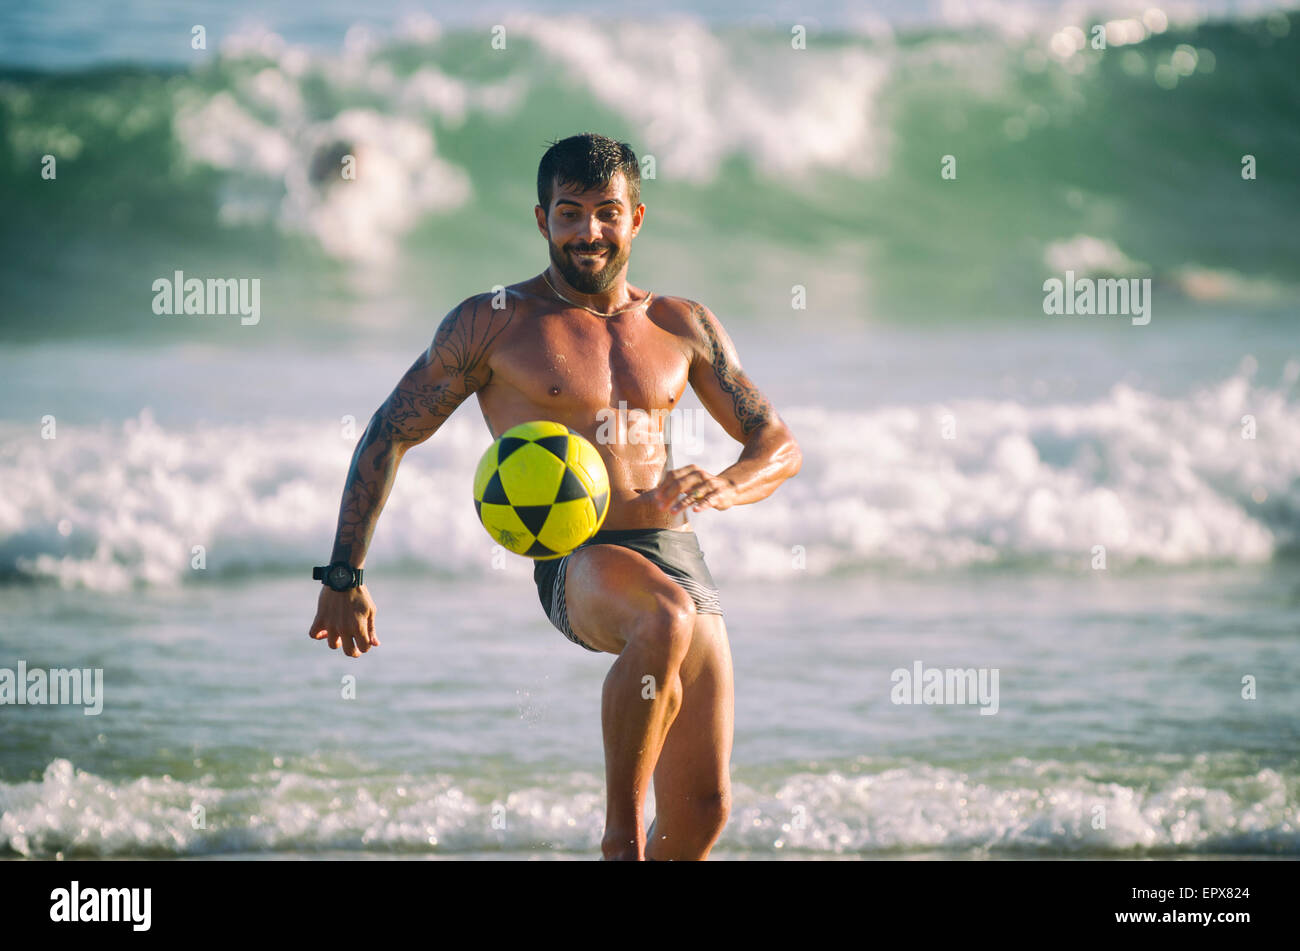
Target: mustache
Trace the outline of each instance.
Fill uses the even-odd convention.
[[[570,246],[570,253],[579,253],[592,252],[609,251],[612,249],[607,246],[575,246]]]

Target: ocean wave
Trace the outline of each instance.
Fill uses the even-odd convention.
[[[853,764],[848,769],[796,770],[783,778],[755,783],[734,780],[732,817],[716,848],[722,851],[884,855],[919,851],[1136,856],[1193,854],[1296,855],[1300,850],[1297,780],[1270,768],[1238,768],[1231,754],[1201,755],[1159,765],[1107,766],[1108,779],[1095,778],[1095,764],[1020,759],[964,770],[920,764]],[[155,775],[115,782],[77,768],[67,759],[54,759],[36,781],[0,783],[0,851],[29,858],[188,857],[234,853],[389,852],[405,854],[552,851],[597,854],[603,829],[604,799],[601,777],[583,772],[557,774],[520,789],[499,781],[399,774],[336,778],[286,765],[218,783],[211,774],[190,781]]]
[[[436,123],[452,141],[469,119],[508,118],[539,106],[527,92],[567,78],[566,100],[607,108],[645,131],[638,148],[677,182],[712,185],[726,160],[745,154],[771,179],[826,168],[868,175],[883,163],[874,110],[889,69],[884,59],[854,47],[809,51],[778,77],[762,62],[773,53],[773,42],[725,40],[691,17],[650,24],[609,24],[582,17],[517,16],[510,21],[508,56],[501,50],[504,78],[483,80],[455,75],[439,64],[452,53],[443,31],[407,27],[386,38],[362,27],[351,31],[341,54],[325,54],[286,44],[272,33],[235,36],[226,42],[208,80],[185,88],[176,98],[175,136],[183,156],[226,172],[218,218],[227,225],[266,221],[313,236],[329,256],[375,264],[392,259],[397,240],[425,216],[461,207],[472,198],[470,170],[439,155],[432,130]],[[356,160],[355,179],[340,176],[342,157]],[[342,111],[322,117],[322,100],[347,104]],[[414,44],[429,56],[423,63],[404,56]]]
[[[1300,368],[1293,360],[1277,387],[1252,381],[1251,368],[1183,397],[1165,397],[1120,383],[1093,401],[1028,405],[1010,399],[862,408],[789,407],[783,414],[801,442],[803,470],[762,503],[695,518],[709,559],[732,577],[792,582],[802,574],[825,575],[871,569],[923,572],[997,565],[1076,571],[1096,568],[1100,548],[1108,569],[1144,564],[1170,567],[1262,563],[1296,546],[1300,524],[1300,416],[1294,387]],[[327,556],[348,460],[359,429],[282,419],[259,424],[163,426],[146,410],[122,424],[61,425],[54,440],[43,440],[28,424],[0,423],[0,576],[108,591],[192,583],[254,572],[299,572]],[[412,568],[453,576],[476,572],[492,558],[493,543],[475,519],[469,479],[489,440],[479,420],[462,411],[431,440],[406,456],[377,531],[367,564],[381,569]],[[712,419],[700,412],[690,441],[677,440],[674,465],[696,463],[713,472],[733,462],[732,443]]]
[[[177,255],[257,274],[272,254],[295,313],[315,316],[332,298],[306,302],[322,268],[358,279],[359,290],[404,286],[418,300],[420,275],[468,275],[497,284],[499,261],[465,236],[490,234],[512,250],[527,235],[533,184],[516,151],[539,158],[548,140],[577,131],[571,118],[632,142],[647,166],[643,196],[682,249],[654,251],[654,262],[681,271],[726,243],[738,256],[763,261],[775,253],[808,271],[833,259],[869,276],[851,304],[862,313],[1005,316],[1040,306],[1042,281],[1064,266],[1101,273],[1140,270],[1160,281],[1163,310],[1223,302],[1276,308],[1300,298],[1293,189],[1267,157],[1290,154],[1286,111],[1300,92],[1290,61],[1300,34],[1288,14],[1275,11],[1213,21],[1214,5],[1186,5],[1154,19],[1133,5],[1025,9],[1021,4],[944,5],[943,16],[905,26],[872,21],[833,27],[810,22],[806,49],[776,22],[719,26],[686,15],[639,22],[578,16],[510,18],[506,49],[492,50],[484,32],[420,19],[387,32],[356,23],[338,48],[311,47],[266,31],[235,33],[185,71],[126,66],[48,76],[20,74],[0,80],[0,194],[7,211],[0,233],[19,293],[1,330],[32,333],[140,326],[103,320],[104,307],[137,301],[138,287],[116,286],[114,275],[188,267]],[[91,308],[80,282],[50,279],[35,233],[50,235],[70,268],[88,253],[99,281]],[[48,154],[76,170],[83,188],[53,186],[32,173]],[[1243,180],[1239,163],[1248,153],[1259,161],[1257,180]],[[1098,25],[1111,40],[1103,51],[1084,41]],[[955,180],[940,177],[946,156],[954,159]]]

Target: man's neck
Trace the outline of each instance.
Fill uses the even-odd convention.
[[[597,293],[585,293],[576,289],[559,274],[553,266],[549,266],[542,274],[553,290],[563,298],[576,305],[605,314],[611,314],[629,306],[633,302],[626,283],[626,269],[620,272],[611,286],[604,291]]]

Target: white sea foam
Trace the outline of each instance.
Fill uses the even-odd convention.
[[[602,23],[588,18],[519,16],[510,20],[512,51],[534,44],[539,52],[499,57],[505,78],[479,81],[451,76],[432,61],[402,72],[390,66],[384,38],[363,27],[352,27],[339,54],[312,51],[260,30],[233,36],[222,45],[223,66],[232,72],[229,87],[211,93],[187,86],[177,93],[174,131],[184,156],[226,172],[218,218],[227,225],[266,220],[315,237],[327,255],[372,266],[393,260],[397,242],[421,217],[461,207],[472,199],[468,171],[438,155],[433,125],[458,128],[469,119],[518,112],[530,86],[553,78],[557,70],[585,88],[586,94],[645,130],[639,151],[655,156],[660,174],[682,181],[711,182],[726,158],[745,155],[761,173],[784,179],[819,168],[866,176],[882,172],[888,142],[876,105],[889,71],[885,58],[856,47],[790,49],[782,41],[774,51],[789,61],[779,75],[771,70],[772,40],[761,50],[722,41],[698,20],[683,17],[655,23]],[[399,30],[398,42],[435,44],[440,36],[436,23]],[[342,180],[333,149],[357,156],[357,178]],[[313,109],[307,89],[329,90],[333,101],[357,105]],[[244,60],[269,64],[250,72]]]
[[[1093,402],[1028,405],[1008,400],[973,400],[944,405],[901,405],[859,410],[792,406],[783,412],[804,449],[803,471],[761,504],[697,516],[697,530],[710,561],[727,576],[792,581],[798,571],[819,575],[876,565],[920,572],[993,563],[1090,570],[1096,546],[1105,546],[1108,569],[1146,562],[1164,566],[1262,562],[1294,544],[1300,493],[1300,420],[1292,381],[1275,388],[1255,383],[1244,372],[1181,398],[1167,398],[1120,383]],[[123,423],[88,428],[61,423],[56,440],[43,440],[28,424],[0,423],[0,572],[52,579],[65,586],[119,591],[138,583],[170,585],[255,569],[298,571],[327,557],[353,439],[341,439],[337,427],[283,420],[254,425],[161,426],[147,410]],[[379,568],[403,563],[456,574],[491,557],[492,542],[477,522],[470,499],[470,476],[489,439],[477,417],[461,411],[431,441],[407,454],[376,534],[369,563]],[[707,417],[696,456],[678,450],[675,466],[694,462],[713,472],[735,460],[736,445]],[[195,546],[203,546],[206,569],[193,569]],[[1245,416],[1254,417],[1255,439],[1243,438]]]
[[[808,49],[792,49],[787,39],[748,48],[734,39],[726,43],[699,20],[682,17],[644,24],[601,24],[584,17],[529,16],[517,18],[522,32],[553,60],[553,65],[583,85],[592,96],[644,130],[645,151],[656,156],[661,174],[696,182],[712,181],[724,159],[736,154],[750,158],[760,172],[780,179],[820,167],[865,177],[882,171],[888,143],[878,116],[878,96],[890,73],[887,59],[860,48],[810,44]],[[773,56],[780,56],[781,70],[772,69]]]
[[[741,844],[755,849],[780,848],[811,852],[850,852],[931,849],[1087,853],[1140,851],[1293,852],[1300,848],[1293,780],[1267,768],[1250,775],[1215,780],[1206,777],[1201,756],[1196,766],[1129,783],[1095,780],[1085,766],[1016,759],[995,778],[926,765],[912,765],[861,775],[802,773],[790,777],[768,796],[750,792],[751,801],[735,810],[732,831]]]
[[[1118,248],[1113,241],[1081,234],[1067,240],[1062,240],[1049,244],[1044,253],[1044,262],[1052,272],[1072,270],[1081,275],[1094,276],[1138,276],[1150,272],[1145,263],[1131,259]]]
[[[1214,763],[1231,755],[1197,757],[1186,765],[1136,775],[1128,782],[1091,778],[1092,765],[1018,760],[968,772],[916,763],[849,773],[799,771],[773,783],[734,782],[732,817],[717,847],[726,850],[864,854],[935,850],[1054,854],[1171,854],[1195,852],[1293,855],[1300,851],[1295,781],[1267,768],[1216,777]],[[28,857],[196,856],[243,852],[390,851],[406,853],[521,852],[598,852],[604,817],[603,784],[595,774],[571,772],[545,776],[537,784],[515,789],[500,781],[442,775],[333,778],[286,768],[252,774],[237,782],[150,776],[115,783],[56,758],[37,781],[0,784],[0,848]]]
[[[174,127],[179,146],[190,161],[209,165],[228,173],[217,214],[224,225],[271,220],[285,229],[314,236],[328,255],[374,267],[394,260],[398,240],[425,215],[459,208],[472,199],[468,172],[438,155],[430,118],[437,117],[458,126],[472,110],[490,113],[517,103],[519,83],[473,85],[448,77],[430,65],[401,80],[386,65],[372,59],[364,38],[353,38],[339,57],[330,58],[252,34],[226,43],[225,56],[269,58],[273,63],[211,95],[187,87],[178,94]],[[384,108],[353,106],[321,118],[309,105],[303,90],[308,83],[321,84],[353,99],[360,90],[390,105]]]

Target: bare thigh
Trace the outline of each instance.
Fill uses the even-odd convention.
[[[570,557],[565,570],[565,597],[569,623],[576,635],[586,643],[604,652],[620,654],[633,634],[649,620],[673,612],[694,612],[694,603],[682,588],[673,581],[654,563],[638,552],[616,545],[597,544],[581,548]]]
[[[695,615],[693,639],[679,670],[683,688],[683,705],[668,734],[655,776],[657,803],[682,796],[729,791],[729,763],[734,727],[734,692],[732,660],[725,620],[719,615]],[[593,544],[573,555],[566,569],[566,599],[570,624],[583,641],[605,652],[620,654],[639,619],[661,608],[665,600],[693,603],[685,591],[642,554],[618,546]]]

